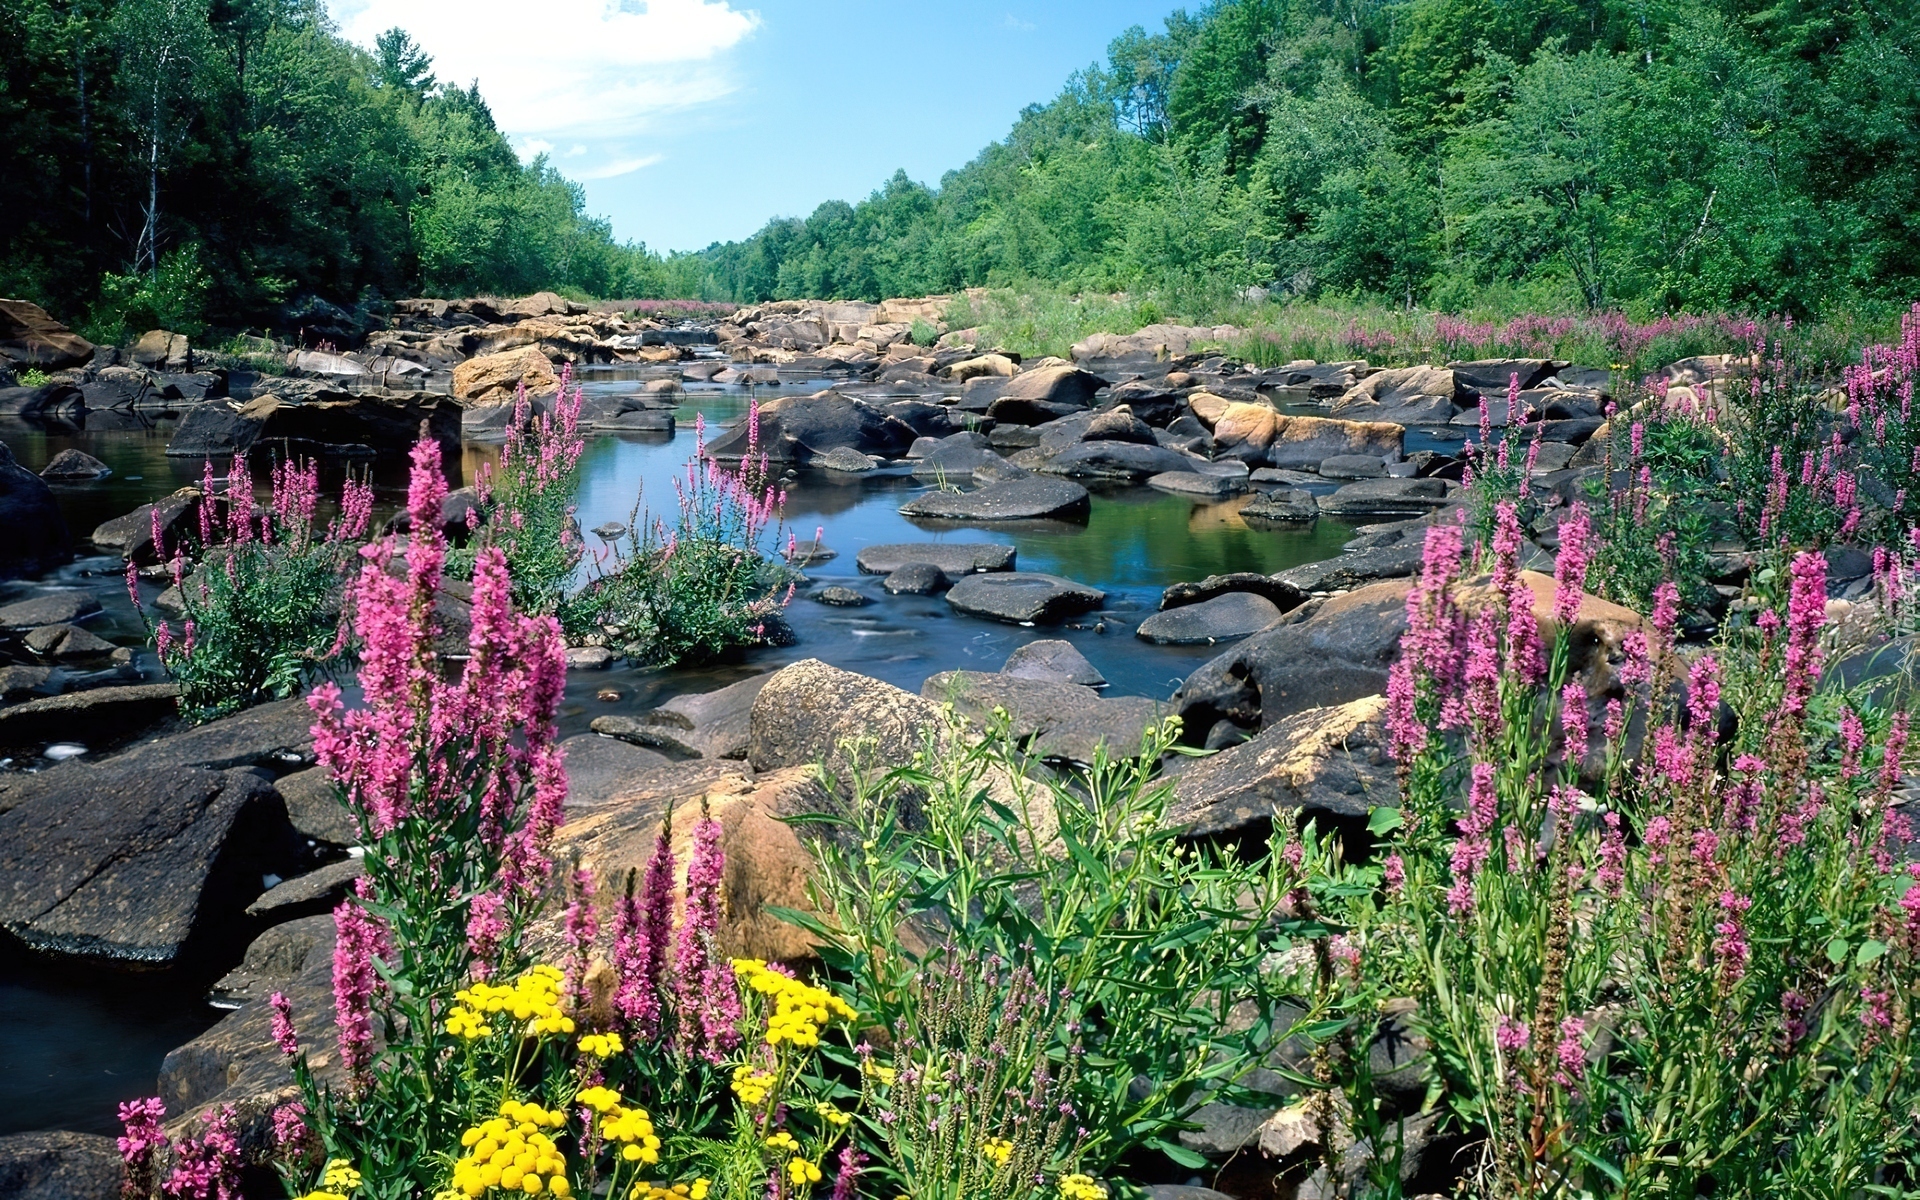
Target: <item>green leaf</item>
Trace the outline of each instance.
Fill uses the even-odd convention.
[[[1826,954],[1830,961],[1836,965],[1844,964],[1851,948],[1846,938],[1842,937],[1836,937],[1829,942],[1826,948]]]
[[[1603,1173],[1615,1186],[1625,1187],[1625,1176],[1619,1167],[1596,1156],[1584,1149],[1576,1146],[1572,1149],[1575,1156]]]
[[[1178,1165],[1192,1169],[1204,1168],[1207,1164],[1205,1157],[1189,1149],[1159,1138],[1148,1138],[1145,1144],[1150,1148],[1157,1150]]]
[[[1404,826],[1404,816],[1397,807],[1380,806],[1372,809],[1368,818],[1367,832],[1377,837],[1383,836]]]
[[[1869,939],[1864,941],[1859,947],[1855,957],[1855,965],[1864,966],[1874,961],[1885,954],[1889,948],[1887,944],[1876,940]]]

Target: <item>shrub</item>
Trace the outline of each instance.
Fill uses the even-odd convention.
[[[484,464],[474,482],[482,516],[470,549],[453,557],[456,569],[466,575],[480,549],[494,546],[503,552],[513,584],[515,604],[526,612],[544,615],[560,613],[585,549],[574,515],[584,437],[578,421],[584,398],[582,389],[573,385],[571,364],[563,367],[558,393],[544,412],[533,414],[524,383],[518,389],[499,465]]]
[[[1029,1077],[1022,1085],[1063,1094],[1077,1127],[1070,1137],[999,1129],[1000,1112],[967,1110],[973,1133],[1009,1138],[1026,1163],[1051,1146],[1048,1170],[1103,1174],[1130,1154],[1151,1149],[1193,1168],[1205,1161],[1173,1140],[1186,1118],[1208,1100],[1223,1096],[1276,1045],[1310,1027],[1310,1019],[1276,1025],[1279,996],[1262,963],[1267,955],[1328,932],[1299,903],[1291,915],[1280,907],[1296,886],[1298,851],[1264,854],[1249,863],[1183,843],[1164,823],[1172,789],[1152,765],[1175,744],[1177,721],[1150,731],[1135,759],[1098,761],[1074,776],[1054,776],[1025,761],[1000,728],[977,740],[957,725],[909,763],[832,782],[845,793],[844,815],[806,818],[821,829],[814,915],[787,913],[823,940],[822,957],[882,1027],[912,1040],[910,1059],[938,1044],[943,1062],[962,1050],[923,997],[933,990],[941,1014],[960,1004],[979,1023],[1013,1022],[1032,1045],[1007,1054]],[[979,1181],[938,1137],[901,1131],[887,1135],[905,1186],[915,1198],[956,1196]],[[991,962],[996,987],[986,993],[944,981],[948,972],[975,970]],[[925,961],[912,947],[932,938],[944,949]]]
[[[916,346],[927,347],[933,346],[940,336],[940,330],[932,323],[917,317],[911,324],[909,338]]]
[[[777,563],[785,492],[775,486],[760,448],[758,404],[749,409],[749,438],[739,468],[730,471],[705,458],[704,421],[697,421],[696,450],[682,477],[676,477],[677,520],[670,530],[662,519],[646,520],[636,510],[626,551],[615,549],[596,579],[569,604],[569,623],[583,627],[596,624],[631,657],[659,665],[686,664],[717,657],[737,647],[780,643],[789,636],[781,613],[792,594],[794,577]],[[787,551],[791,558],[794,538],[789,532]]]
[[[181,714],[198,724],[264,700],[287,698],[341,661],[347,646],[340,618],[343,578],[370,520],[373,496],[367,482],[348,479],[337,516],[322,529],[316,518],[319,496],[317,465],[283,462],[274,466],[271,506],[256,511],[247,456],[234,456],[223,504],[216,503],[211,462],[204,469],[199,512],[197,566],[187,574],[188,546],[167,547],[156,511],[152,538],[163,562],[172,553],[173,578],[184,613],[178,632],[168,620],[148,624],[160,659],[179,685]],[[128,563],[128,590],[140,608],[134,566]]]
[[[45,386],[51,378],[45,371],[31,367],[24,370],[18,377],[19,386],[34,388]]]

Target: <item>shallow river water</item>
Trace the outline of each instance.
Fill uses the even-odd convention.
[[[808,471],[790,488],[785,521],[802,541],[820,533],[837,557],[806,570],[814,586],[844,583],[872,599],[866,607],[833,609],[796,594],[788,613],[798,643],[697,670],[575,672],[561,717],[567,734],[584,732],[594,716],[643,712],[679,693],[702,691],[809,656],[916,691],[930,674],[953,669],[996,670],[1014,648],[1037,638],[1062,637],[1074,643],[1111,682],[1107,694],[1164,698],[1218,647],[1154,647],[1132,636],[1132,627],[1154,611],[1166,585],[1228,571],[1273,572],[1336,555],[1355,527],[1326,517],[1300,530],[1252,529],[1237,516],[1245,496],[1214,504],[1140,487],[1097,490],[1088,522],[1004,529],[919,527],[896,510],[929,485],[903,475],[844,476]],[[161,1057],[220,1016],[201,999],[206,979],[103,975],[52,970],[0,945],[0,1061],[9,1065],[0,1085],[0,1134],[48,1127],[111,1132],[114,1102],[151,1093]],[[1066,627],[1022,627],[959,616],[940,597],[888,596],[877,577],[858,574],[854,556],[866,544],[926,541],[995,541],[1017,547],[1017,569],[1062,575],[1107,591],[1106,606]],[[81,538],[99,523],[200,478],[200,462],[164,456],[175,419],[94,413],[81,428],[0,422],[0,437],[30,471],[68,447],[84,450],[112,466],[114,475],[100,482],[55,487],[69,526]],[[746,390],[689,384],[676,434],[591,435],[583,460],[578,516],[582,529],[629,520],[637,502],[656,515],[674,512],[673,478],[693,455],[696,414],[712,429],[741,419],[752,397]],[[121,644],[138,645],[143,633],[117,575],[117,560],[95,557],[63,567],[55,580],[0,586],[0,603],[53,583],[91,581],[108,609],[88,627]],[[588,391],[634,391],[645,377],[640,371],[589,371],[582,378]],[[461,466],[467,480],[498,449],[469,444]],[[398,503],[405,480],[391,470],[377,477],[386,502]],[[815,389],[817,384],[781,387],[775,395]]]

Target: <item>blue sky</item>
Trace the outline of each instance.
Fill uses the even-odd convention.
[[[545,149],[560,170],[584,183],[590,211],[611,218],[616,235],[666,251],[748,236],[772,216],[806,215],[824,200],[863,198],[898,168],[929,184],[1005,134],[1022,106],[1051,99],[1071,72],[1103,57],[1108,41],[1132,24],[1156,29],[1179,4],[1144,0],[1063,0],[972,4],[937,0],[595,0],[328,0],[343,34],[370,47],[374,34],[397,23],[434,55],[439,78],[479,83],[503,129],[525,155]]]

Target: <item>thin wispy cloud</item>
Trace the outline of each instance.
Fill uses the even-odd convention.
[[[568,172],[574,177],[582,181],[603,180],[623,176],[656,164],[664,160],[664,155],[652,154],[629,160],[620,161],[584,170]]]
[[[1005,15],[1003,24],[1007,28],[1021,32],[1031,32],[1037,29],[1037,25],[1033,22],[1020,19],[1010,12]]]

